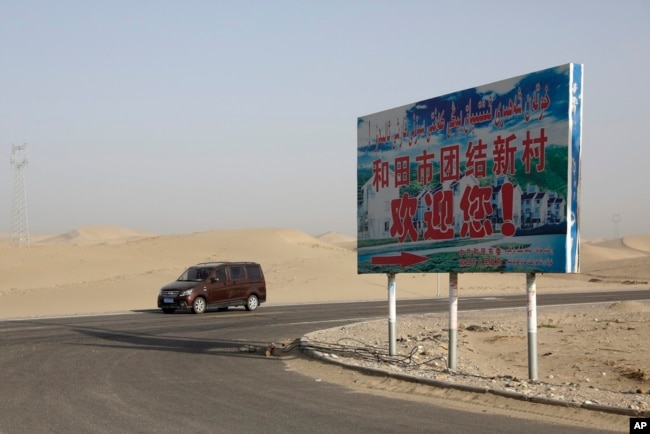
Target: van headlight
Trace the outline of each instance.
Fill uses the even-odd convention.
[[[187,296],[191,295],[192,291],[192,289],[186,289],[188,290],[184,290],[179,293],[179,296]]]

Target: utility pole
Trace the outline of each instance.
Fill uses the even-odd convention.
[[[10,225],[10,244],[19,247],[29,247],[29,235],[27,213],[27,205],[24,170],[28,163],[27,152],[27,143],[20,145],[12,145],[10,164],[14,171],[14,186],[12,199]]]

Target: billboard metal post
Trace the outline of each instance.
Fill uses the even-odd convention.
[[[449,275],[449,336],[448,359],[448,369],[456,369],[457,330],[457,316],[458,294],[458,273],[452,271]]]
[[[389,356],[396,356],[396,338],[395,334],[396,312],[396,292],[395,273],[387,273],[388,279],[388,290],[389,312],[388,324],[389,334]]]
[[[530,380],[538,380],[537,357],[537,317],[536,294],[536,277],[535,273],[526,273],[527,293],[527,311],[528,345],[528,354],[529,376]]]

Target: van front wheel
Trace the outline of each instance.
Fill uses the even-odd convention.
[[[259,301],[257,296],[255,295],[250,295],[247,300],[245,307],[247,311],[254,311],[259,305]]]
[[[207,306],[206,305],[206,300],[202,297],[196,297],[192,305],[192,309],[193,313],[197,314],[201,314],[205,312]]]

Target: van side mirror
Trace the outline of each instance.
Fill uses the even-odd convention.
[[[213,276],[214,277],[211,277],[210,281],[212,282],[210,283],[214,283],[218,281],[219,281],[218,277]]]

